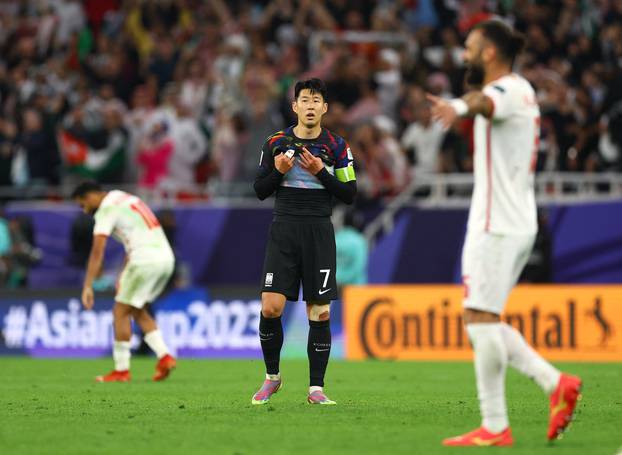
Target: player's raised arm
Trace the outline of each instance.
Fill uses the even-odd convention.
[[[451,100],[447,100],[428,94],[427,99],[432,103],[432,117],[436,120],[440,121],[445,128],[449,128],[455,121],[459,117],[471,117],[479,114],[487,118],[491,118],[494,111],[494,104],[491,98],[482,91],[473,91],[466,94],[462,97]]]

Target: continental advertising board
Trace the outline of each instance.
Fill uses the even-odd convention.
[[[462,304],[463,290],[462,286],[410,285],[348,287],[344,291],[343,301],[346,358],[356,360],[371,358],[409,360],[451,360],[470,359],[472,354],[462,319]],[[520,331],[534,348],[548,359],[571,361],[622,361],[622,286],[520,286],[514,289],[509,298],[502,319]]]

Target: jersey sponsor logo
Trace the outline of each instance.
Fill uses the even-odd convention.
[[[273,282],[273,273],[266,273],[265,284],[265,286],[272,286]]]
[[[319,290],[318,293],[320,295],[322,295],[326,293],[331,290],[331,288],[327,288],[329,289]]]

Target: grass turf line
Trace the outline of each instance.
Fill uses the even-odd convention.
[[[83,454],[90,453],[141,454],[199,453],[206,454],[426,454],[473,453],[473,449],[443,448],[440,440],[475,428],[479,422],[472,364],[456,362],[330,362],[327,378],[326,394],[338,402],[338,406],[324,407],[306,405],[307,379],[307,361],[283,361],[284,388],[265,406],[251,406],[250,398],[263,379],[263,363],[259,361],[216,361],[182,360],[170,379],[162,383],[151,383],[155,359],[135,358],[132,362],[133,381],[129,384],[94,384],[93,377],[110,371],[112,360],[38,360],[23,358],[2,358],[0,381],[0,452],[7,454]],[[572,429],[551,447],[546,442],[548,400],[535,384],[511,370],[507,379],[508,406],[515,444],[511,454],[566,454],[613,455],[622,444],[622,364],[568,364],[559,365],[566,371],[581,375],[585,382],[583,396]],[[494,452],[506,449],[485,449]]]

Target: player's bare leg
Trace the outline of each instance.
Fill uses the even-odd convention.
[[[331,343],[330,320],[330,301],[309,301],[307,304],[307,313],[310,326],[307,349],[308,353],[310,372],[310,384],[307,402],[311,404],[330,405],[337,404],[325,395],[323,390],[325,373],[330,355]]]
[[[272,395],[278,392],[282,386],[282,382],[279,368],[280,358],[280,353],[283,343],[283,332],[281,320],[281,316],[285,306],[286,298],[283,294],[268,292],[262,292],[262,307],[260,317],[259,335],[266,369],[266,377],[261,387],[253,396],[251,402],[258,405],[267,403],[270,399]]]
[[[145,341],[159,359],[156,367],[156,371],[153,377],[153,381],[160,381],[166,379],[176,366],[176,361],[174,357],[170,355],[169,350],[164,341],[161,333],[155,321],[145,307],[139,309],[133,307],[133,317],[143,332]]]
[[[121,303],[116,302],[113,308],[113,323],[115,339],[113,349],[114,370],[110,373],[106,375],[96,377],[96,382],[127,382],[132,378],[129,371],[131,354],[130,349],[131,327],[131,321],[132,307]]]

